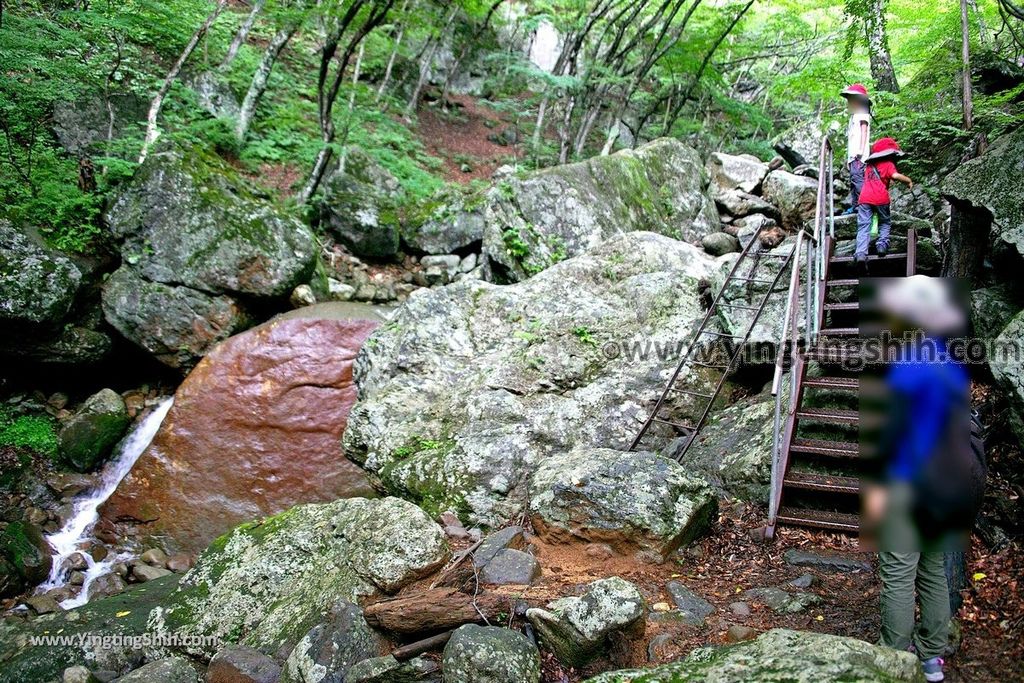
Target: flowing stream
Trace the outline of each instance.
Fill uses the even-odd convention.
[[[131,553],[111,553],[102,561],[94,561],[89,553],[81,549],[83,543],[92,539],[92,531],[99,517],[98,509],[113,493],[156,434],[174,400],[169,396],[151,410],[134,430],[119,445],[117,453],[106,466],[96,487],[84,493],[75,501],[72,515],[59,531],[45,537],[55,551],[49,579],[37,588],[37,594],[67,585],[71,573],[66,560],[79,551],[86,561],[85,580],[78,595],[59,603],[65,609],[71,609],[87,603],[89,599],[89,587],[97,578],[110,572],[115,563],[131,558]]]

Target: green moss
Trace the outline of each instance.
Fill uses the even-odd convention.
[[[15,417],[7,407],[0,407],[0,446],[6,446],[27,449],[49,457],[56,457],[58,450],[58,441],[55,420],[47,416],[24,415]]]

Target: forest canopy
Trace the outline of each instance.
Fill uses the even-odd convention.
[[[358,146],[398,177],[411,203],[426,202],[449,181],[419,128],[423,109],[457,118],[457,94],[468,93],[515,124],[515,163],[531,168],[613,152],[662,135],[688,138],[699,147],[773,156],[772,144],[800,128],[814,138],[842,113],[838,90],[852,82],[865,82],[873,93],[878,121],[911,152],[911,162],[924,170],[952,149],[965,150],[1018,125],[1024,116],[1024,11],[1011,0],[844,0],[552,0],[525,2],[494,0],[124,0],[40,0],[5,3],[0,11],[0,145],[0,194],[7,217],[36,227],[56,246],[78,252],[92,248],[102,233],[102,209],[108,195],[155,145],[178,141],[218,153],[258,180],[274,170],[271,190],[300,209],[316,196],[327,170],[345,162],[348,148]],[[964,83],[966,43],[970,77]]]

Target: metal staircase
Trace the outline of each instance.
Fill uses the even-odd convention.
[[[683,355],[661,394],[629,448],[635,452],[654,425],[662,425],[684,439],[675,457],[680,462],[704,424],[730,373],[735,369],[737,361],[773,294],[777,293],[784,273],[799,252],[799,244],[791,251],[772,251],[764,246],[761,239],[766,227],[762,226],[753,235],[740,253],[690,340]],[[672,398],[677,395],[691,397],[700,402],[694,415],[698,418],[688,423],[673,420],[664,415]],[[720,329],[719,313],[722,309],[748,311],[749,319],[741,334],[734,334]],[[696,391],[689,387],[693,367],[720,371],[720,376],[711,391]],[[750,290],[749,303],[730,301],[727,294],[736,284],[747,285]],[[763,276],[764,264],[776,259],[777,271]],[[753,291],[754,287],[768,285],[765,291]]]
[[[858,400],[862,363],[857,361],[864,348],[858,330],[858,284],[853,256],[835,255],[834,195],[832,146],[826,137],[821,146],[816,217],[812,234],[802,232],[798,238],[804,240],[812,253],[802,278],[800,267],[792,267],[782,338],[779,343],[772,389],[775,401],[771,483],[766,537],[772,537],[777,525],[794,525],[854,533],[859,530],[859,484],[860,464],[858,436],[859,419]],[[908,229],[905,252],[869,257],[871,276],[911,276],[916,270],[916,233]],[[798,321],[805,319],[803,334],[799,334]]]

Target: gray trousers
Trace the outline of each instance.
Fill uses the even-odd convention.
[[[880,251],[887,251],[889,246],[891,227],[891,213],[889,204],[875,206],[860,203],[857,207],[857,230],[855,258],[860,259],[866,259],[868,255],[871,226],[873,214],[878,213],[878,236],[876,240],[876,249]]]
[[[879,552],[881,583],[881,640],[884,645],[903,651],[914,645],[919,658],[926,659],[942,656],[948,642],[948,628],[951,616],[943,552],[904,553]],[[915,586],[920,604],[921,623],[915,640],[914,635],[915,615]]]
[[[849,198],[851,206],[855,211],[859,203],[859,197],[862,190],[865,178],[865,163],[858,158],[855,158],[848,163],[848,167],[851,179],[851,188]]]

